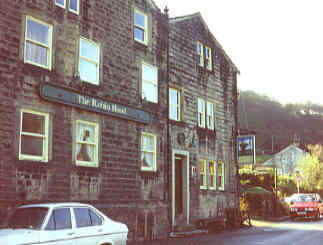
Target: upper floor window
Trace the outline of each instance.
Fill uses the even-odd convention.
[[[181,91],[173,88],[169,88],[169,118],[176,121],[180,121],[181,119]]]
[[[137,41],[146,45],[148,44],[148,18],[146,14],[136,9],[134,11],[134,37],[135,41]]]
[[[214,120],[214,104],[208,101],[206,101],[200,98],[198,98],[198,126],[202,128],[204,128],[206,127],[211,130],[214,130],[215,127],[213,126],[215,125]]]
[[[221,160],[220,162],[219,160],[218,165],[217,171],[218,175],[218,179],[217,181],[218,187],[220,190],[224,190],[225,176],[225,169],[224,164]]]
[[[206,189],[207,187],[207,171],[206,160],[200,160],[199,162],[200,178],[200,189]]]
[[[82,38],[80,40],[79,61],[79,72],[81,80],[92,84],[99,85],[99,78],[100,56],[100,49],[99,45],[92,41]]]
[[[156,171],[157,167],[157,150],[156,135],[147,133],[142,133],[141,138],[141,170],[152,171]]]
[[[30,16],[27,16],[26,19],[25,45],[24,54],[24,62],[33,64],[51,70],[52,45],[52,26],[46,23],[36,19]]]
[[[61,7],[64,8],[66,7],[66,0],[55,0],[55,3],[56,5]]]
[[[70,11],[76,14],[79,14],[80,2],[80,0],[69,0],[69,11]]]
[[[197,62],[199,66],[204,67],[204,51],[203,44],[201,42],[197,42],[196,48],[197,50],[196,49],[197,53]]]
[[[214,123],[215,125],[214,118],[214,104],[208,101],[207,102],[207,115],[206,119],[207,123],[207,128],[213,130],[214,130]]]
[[[211,48],[210,48],[206,46],[205,47],[205,58],[206,68],[211,71],[212,71],[212,52]]]
[[[198,126],[204,128],[205,128],[205,101],[202,99],[198,98]]]
[[[158,101],[158,71],[157,67],[149,65],[143,63],[142,66],[142,98],[145,99],[150,102],[157,103]]]
[[[201,42],[197,41],[196,45],[197,59],[197,63],[200,67],[204,67],[208,70],[212,71],[213,67],[212,53],[212,49],[211,48],[204,45]]]
[[[22,110],[21,113],[20,139],[19,152],[19,159],[22,160],[48,161],[48,135],[49,115],[45,113],[38,112],[29,110]]]
[[[99,137],[98,130],[99,132],[99,127],[97,123],[90,122],[86,121],[76,120],[76,155],[75,153],[76,160],[76,164],[82,166],[94,167],[98,167],[98,151]]]

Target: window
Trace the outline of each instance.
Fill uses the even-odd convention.
[[[156,135],[151,134],[147,133],[142,133],[141,140],[141,170],[152,171],[156,171],[157,168],[156,163],[157,158],[156,149],[157,149],[156,144]]]
[[[24,62],[28,63],[45,68],[51,70],[52,43],[52,26],[48,24],[41,21],[35,19],[27,15],[26,20],[26,26],[24,50]]]
[[[53,230],[70,229],[72,228],[71,221],[70,209],[68,208],[59,208],[61,209],[57,209],[53,210],[53,211],[46,227],[46,230]]]
[[[207,128],[211,130],[214,130],[214,104],[210,102],[207,102]]]
[[[84,227],[101,225],[102,224],[102,220],[98,215],[88,208],[74,208],[74,211],[76,223],[77,227]]]
[[[218,163],[218,170],[217,168],[218,172],[217,170],[218,176],[218,182],[217,180],[218,187],[220,190],[224,190],[224,180],[225,182],[224,175],[224,171],[225,171],[224,167],[224,163],[221,161],[219,162]]]
[[[66,0],[55,0],[55,3],[56,5],[61,7],[64,8],[66,7]]]
[[[205,101],[202,99],[198,98],[198,126],[204,128],[205,128]]]
[[[158,101],[158,71],[157,67],[149,65],[143,63],[142,66],[142,98],[145,99],[150,102],[157,103]]]
[[[205,58],[206,68],[211,71],[212,71],[213,66],[212,61],[212,49],[206,46],[205,47]]]
[[[209,185],[210,189],[215,189],[216,187],[216,182],[215,167],[216,169],[215,163],[214,161],[210,161],[209,164]]]
[[[9,216],[9,218],[7,222],[8,226],[8,228],[13,228],[13,229],[17,228],[22,229],[39,229],[41,228],[48,211],[48,208],[38,207],[29,207],[27,208],[16,208],[13,213]]]
[[[206,189],[207,187],[207,183],[206,166],[206,160],[200,160],[199,164],[200,174],[200,189]]]
[[[82,38],[80,40],[79,61],[79,72],[81,80],[92,84],[99,85],[99,68],[100,50],[99,45],[89,40]]]
[[[146,45],[148,44],[148,20],[147,15],[140,11],[136,9],[135,8],[134,15],[134,37],[135,41],[137,41]]]
[[[76,164],[82,166],[94,167],[98,167],[98,128],[99,128],[97,123],[94,123],[85,121],[77,120],[76,123]]]
[[[20,139],[19,152],[19,159],[22,160],[48,161],[48,130],[49,118],[48,114],[27,110],[22,110],[21,113]]]
[[[79,14],[79,0],[69,0],[69,11],[70,11],[76,14]]]
[[[197,64],[202,67],[204,67],[204,48],[202,43],[201,42],[197,42],[196,48],[197,50],[196,49],[197,53]]]
[[[169,91],[169,118],[176,121],[180,121],[181,119],[181,93],[179,90],[172,88],[170,88]]]

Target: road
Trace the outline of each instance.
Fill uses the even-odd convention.
[[[164,241],[149,242],[148,245],[323,245],[323,220],[319,221],[295,221],[273,222],[253,221],[253,227],[230,231],[225,231],[214,234],[211,234],[188,238],[174,238]]]

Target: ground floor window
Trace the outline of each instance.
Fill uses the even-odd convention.
[[[225,171],[224,164],[222,161],[219,161],[218,164],[217,173],[218,171],[218,182],[217,180],[218,185],[218,189],[223,190],[224,190],[225,177],[224,175]]]
[[[201,160],[199,161],[200,177],[200,189],[207,189],[207,182],[206,167],[207,167],[206,164],[206,160]]]
[[[76,165],[92,167],[98,167],[98,150],[99,138],[98,133],[99,127],[98,123],[90,122],[89,121],[77,120],[76,123]]]
[[[141,138],[141,170],[148,171],[156,171],[157,169],[157,163],[156,165],[157,159],[157,139],[156,135],[148,133],[142,133]]]
[[[21,112],[20,137],[19,152],[19,159],[23,160],[48,161],[48,132],[49,116],[47,113],[43,113],[31,110],[26,110],[22,109]]]

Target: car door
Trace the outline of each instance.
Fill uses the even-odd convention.
[[[97,244],[103,237],[104,231],[102,225],[103,222],[101,217],[94,211],[90,208],[86,207],[74,207],[73,209],[75,220],[76,227],[75,232],[77,240],[77,241],[76,245],[82,245]]]
[[[57,208],[53,209],[46,225],[40,236],[40,244],[51,245],[76,245],[75,234],[74,230],[72,226],[71,213],[71,208]]]

